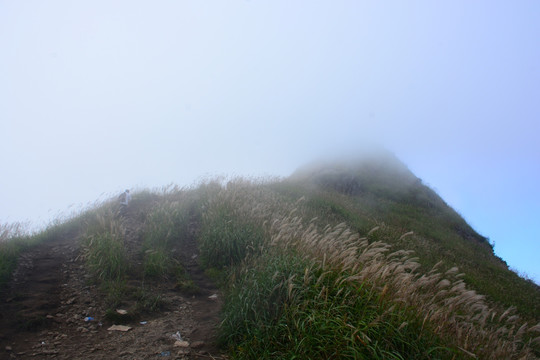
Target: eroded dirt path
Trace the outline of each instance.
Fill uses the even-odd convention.
[[[118,322],[131,328],[127,332],[107,330],[114,324],[105,317],[105,307],[98,288],[90,282],[83,261],[80,257],[81,241],[75,235],[59,238],[30,250],[22,256],[13,280],[0,296],[0,359],[225,359],[216,344],[216,327],[219,322],[219,314],[221,307],[221,297],[215,285],[205,275],[198,263],[198,252],[195,236],[197,224],[193,222],[190,226],[190,236],[178,249],[181,261],[199,291],[194,294],[181,293],[173,282],[163,281],[146,284],[135,284],[151,294],[158,294],[164,306],[160,312],[141,315],[134,319]],[[136,217],[127,220],[126,245],[136,246],[139,236]],[[141,260],[135,256],[138,251],[132,251],[134,262]]]
[[[54,321],[50,314],[55,312],[61,305],[62,299],[62,288],[68,277],[69,263],[76,255],[78,246],[75,240],[64,238],[60,238],[36,247],[23,254],[20,259],[12,281],[7,288],[3,290],[2,299],[2,305],[0,309],[0,339],[3,343],[8,338],[19,339],[24,332],[35,331],[48,326],[53,325]]]

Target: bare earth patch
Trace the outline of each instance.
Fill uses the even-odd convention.
[[[167,281],[145,285],[149,293],[160,294],[163,306],[161,311],[148,314],[139,314],[132,318],[125,313],[125,320],[114,322],[106,318],[103,300],[96,286],[91,284],[83,262],[80,258],[80,240],[74,237],[64,237],[38,246],[23,255],[11,283],[0,293],[0,359],[225,359],[216,344],[216,327],[219,322],[219,313],[221,306],[221,297],[216,287],[204,274],[198,264],[197,248],[193,237],[179,250],[185,267],[199,291],[194,295],[183,293],[177,289],[173,283]],[[107,330],[116,324],[130,327],[127,331]],[[133,241],[134,237],[128,237],[128,241]]]

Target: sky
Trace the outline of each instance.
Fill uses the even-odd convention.
[[[159,188],[171,183],[189,187],[209,175],[288,176],[297,168],[333,151],[353,154],[366,143],[377,143],[391,151],[495,246],[495,252],[512,267],[540,284],[540,1],[354,1],[280,0],[114,1],[0,0],[0,223],[28,222],[39,227],[57,217],[126,189]]]

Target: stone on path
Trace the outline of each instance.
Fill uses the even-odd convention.
[[[182,341],[178,340],[174,343],[174,347],[180,347],[185,348],[189,347],[190,343],[186,341]]]
[[[131,328],[132,327],[121,325],[113,325],[106,330],[111,331],[120,331],[125,332],[130,330]]]

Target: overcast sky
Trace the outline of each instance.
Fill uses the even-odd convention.
[[[214,174],[287,176],[301,166],[329,152],[353,151],[365,142],[378,142],[396,154],[414,173],[435,190],[478,231],[495,243],[495,252],[514,268],[540,281],[540,1],[384,1],[296,1],[292,0],[212,1],[108,1],[0,0],[0,223],[23,221],[42,224],[61,214],[127,188],[160,187],[169,184],[192,185],[201,177]]]

